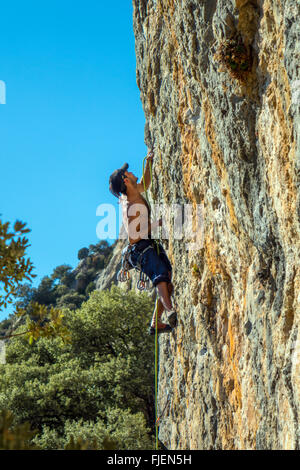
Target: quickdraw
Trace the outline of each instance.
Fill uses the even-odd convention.
[[[129,270],[135,267],[130,263],[130,259],[129,259],[132,247],[129,243],[126,248],[122,252],[122,263],[121,268],[117,274],[117,282],[125,282],[131,279]],[[141,261],[142,256],[148,249],[153,248],[151,244],[141,252],[137,262],[137,266],[135,268],[136,271],[140,271],[140,276],[137,282],[137,289],[141,291],[145,290],[149,290],[151,287],[150,279],[146,274],[142,272],[141,265],[140,261]]]
[[[125,271],[124,269],[120,269],[120,270],[117,275],[117,281],[120,282],[125,282],[131,279],[129,271]]]
[[[129,245],[123,249],[122,254],[122,261],[121,268],[117,274],[117,281],[121,282],[125,282],[129,280],[130,280],[130,275],[129,270],[133,268],[129,261],[130,249],[130,245]]]
[[[138,282],[137,283],[137,288],[141,291],[146,290],[144,289],[149,290],[150,288],[150,280],[148,276],[144,273],[141,270],[140,275],[140,277]]]
[[[157,418],[155,424],[158,428],[160,426],[160,422],[163,417],[163,415],[166,409],[170,399],[169,394],[167,395],[167,399],[163,409],[160,414]]]

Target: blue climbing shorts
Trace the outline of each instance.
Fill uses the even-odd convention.
[[[133,267],[135,268],[140,266],[142,272],[146,274],[150,278],[152,282],[154,287],[159,283],[164,281],[167,282],[171,282],[171,276],[169,276],[169,272],[173,273],[172,272],[172,267],[163,246],[159,243],[159,255],[157,254],[157,250],[156,245],[153,240],[149,239],[144,239],[132,245],[130,253],[129,260]],[[141,255],[141,254],[146,247],[150,246],[150,248]]]

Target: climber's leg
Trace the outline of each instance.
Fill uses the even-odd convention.
[[[172,304],[169,295],[167,284],[166,282],[162,282],[157,284],[158,296],[159,296],[155,305],[151,323],[150,332],[152,335],[156,327],[156,312],[157,314],[157,327],[159,331],[168,328],[171,332],[171,327],[166,324],[161,322],[161,317],[164,310],[172,311]]]
[[[171,282],[171,272],[168,272],[169,276],[170,282],[162,282],[158,284],[157,283],[158,295],[159,297],[157,303],[157,307],[158,323],[160,323],[160,319],[164,310],[171,311],[175,310],[173,308],[172,302],[170,297],[173,291],[173,285]],[[155,327],[156,319],[155,314],[156,312],[155,308],[154,310],[151,325],[153,327]]]
[[[171,281],[172,267],[168,258],[162,246],[160,246],[160,250],[158,254],[156,249],[148,249],[144,255],[140,262],[142,272],[146,274],[151,279],[153,286],[157,288],[158,299],[157,300],[157,310],[158,314],[157,316],[160,332],[172,330],[171,326],[160,323],[160,319],[164,310],[173,313],[174,309],[170,298],[173,288]],[[153,334],[153,329],[156,323],[156,317],[154,311],[151,323],[150,334]]]
[[[174,287],[171,281],[170,283],[169,281],[168,285],[168,289],[170,297],[173,292],[174,288]],[[170,278],[171,280],[171,273],[169,273]]]
[[[151,325],[154,329],[156,325],[156,307],[157,309],[157,321],[159,326],[161,323],[161,317],[164,310],[164,307],[160,299],[158,299],[155,305],[152,318]]]
[[[171,312],[173,309],[172,300],[171,302],[170,294],[168,286],[168,283],[163,281],[163,282],[158,283],[156,287],[157,287],[158,295],[164,307],[164,309]]]

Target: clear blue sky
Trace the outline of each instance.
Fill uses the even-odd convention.
[[[80,248],[99,241],[96,235],[96,226],[100,219],[96,215],[96,207],[102,203],[114,203],[117,209],[116,199],[108,191],[108,176],[126,161],[137,176],[141,176],[143,159],[147,152],[144,142],[144,117],[139,90],[136,84],[136,65],[132,19],[132,0],[117,0],[110,2],[95,0],[80,1],[56,0],[49,2],[17,0],[13,2],[4,2],[1,6],[0,42],[1,46],[0,79],[6,83],[6,105],[0,105],[1,138],[0,153],[1,163],[0,210],[2,220],[14,222],[17,218],[27,223],[31,231],[28,235],[31,246],[27,252],[35,266],[35,286],[43,276],[50,275],[55,267],[65,263],[75,267],[77,263],[77,253]],[[0,319],[7,315],[7,311],[0,313]]]

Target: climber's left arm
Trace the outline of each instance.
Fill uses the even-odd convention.
[[[150,160],[152,165],[153,161],[153,152],[150,152],[150,153],[146,160],[146,163],[144,171],[144,178],[142,177],[140,181],[137,185],[137,188],[140,193],[141,193],[145,192],[145,188],[148,189],[151,182],[150,167]],[[145,187],[144,184],[144,180],[145,182]]]

